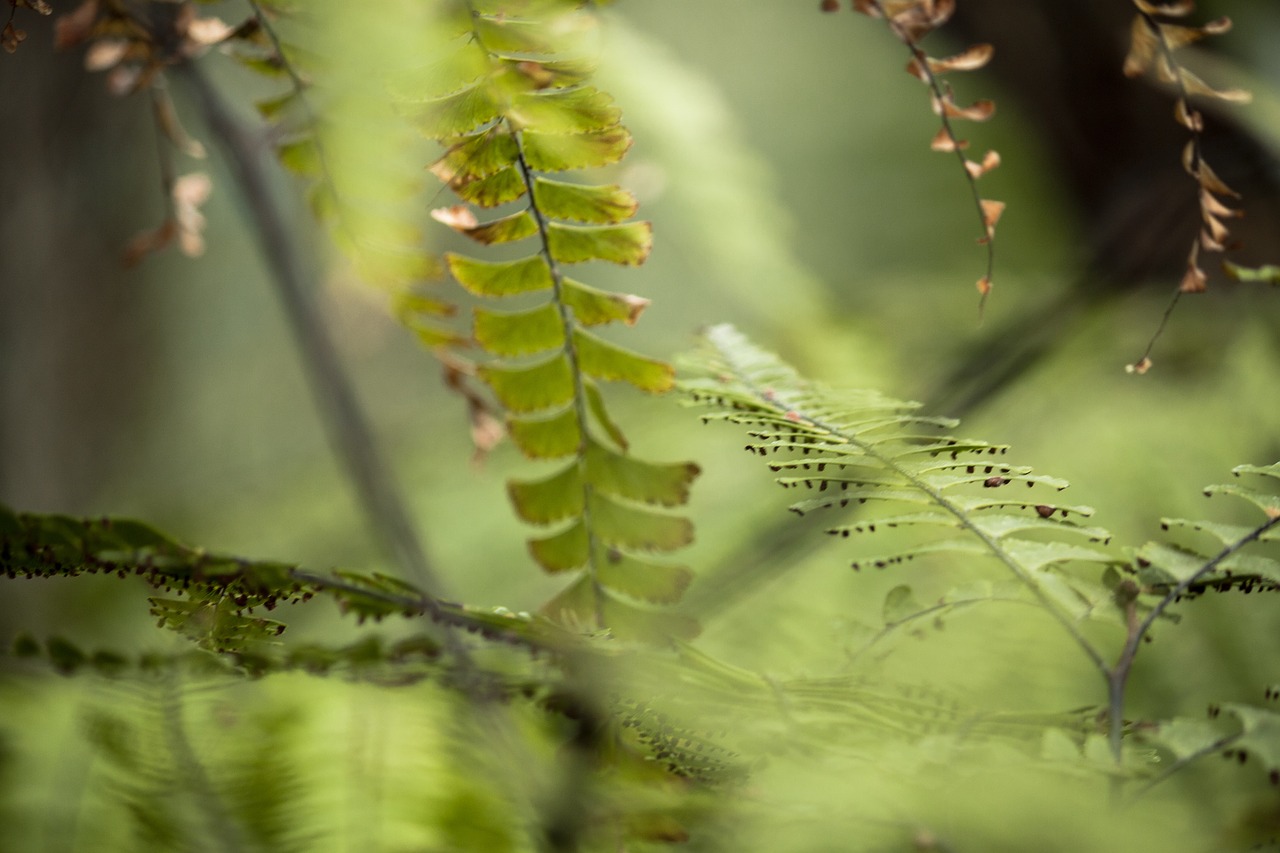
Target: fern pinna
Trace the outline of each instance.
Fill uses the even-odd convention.
[[[634,324],[648,302],[640,297],[603,291],[569,277],[566,266],[593,260],[635,266],[646,260],[652,244],[650,223],[629,220],[638,205],[633,195],[618,186],[566,182],[547,175],[603,167],[621,160],[632,141],[610,96],[588,84],[592,63],[585,50],[596,20],[579,2],[477,3],[450,3],[443,23],[458,33],[456,49],[434,70],[432,96],[405,102],[404,109],[424,134],[443,143],[446,152],[430,168],[465,203],[433,212],[437,219],[484,246],[533,240],[534,251],[509,260],[486,260],[449,252],[445,262],[458,284],[481,299],[517,302],[531,294],[546,298],[516,310],[474,309],[473,341],[491,357],[473,368],[507,412],[506,430],[521,453],[532,460],[567,460],[546,477],[509,482],[508,492],[519,517],[533,525],[562,527],[528,542],[533,558],[548,572],[577,572],[577,578],[544,609],[555,620],[593,630],[607,628],[621,637],[687,636],[696,630],[691,620],[645,607],[642,602],[666,604],[679,600],[692,575],[687,567],[649,559],[644,553],[673,551],[692,541],[691,523],[657,508],[684,504],[698,469],[693,463],[655,464],[630,457],[626,437],[607,411],[598,382],[622,381],[648,393],[664,393],[675,383],[672,367],[614,344],[589,329],[613,323]],[[486,209],[512,205],[515,211],[481,222],[471,206]]]

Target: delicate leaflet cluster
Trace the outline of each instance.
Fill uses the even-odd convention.
[[[647,553],[673,551],[692,541],[691,523],[662,509],[684,504],[698,469],[693,463],[655,464],[630,457],[626,437],[607,412],[599,382],[622,381],[648,393],[665,393],[674,383],[672,367],[614,344],[592,329],[609,324],[634,325],[648,300],[601,290],[568,276],[567,266],[591,260],[638,266],[648,257],[652,240],[650,223],[629,221],[638,204],[630,193],[616,185],[591,185],[551,178],[553,174],[603,167],[621,160],[632,141],[610,96],[588,84],[593,63],[582,55],[597,22],[578,2],[553,0],[512,4],[458,3],[450,6],[446,25],[456,28],[461,44],[431,75],[432,96],[406,100],[402,108],[426,136],[440,141],[446,151],[430,168],[464,203],[432,212],[437,219],[483,246],[532,241],[533,251],[500,261],[447,252],[444,259],[455,280],[472,295],[519,308],[474,308],[473,341],[491,357],[473,367],[505,410],[507,433],[524,456],[536,460],[564,460],[547,477],[509,482],[509,496],[523,521],[556,529],[528,542],[534,560],[548,572],[576,572],[570,586],[546,605],[545,612],[562,623],[632,638],[692,634],[690,621],[644,605],[677,602],[692,576],[686,567],[650,559]],[[476,211],[505,206],[511,212],[482,220]]]

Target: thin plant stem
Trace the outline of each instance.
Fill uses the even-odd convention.
[[[195,93],[206,123],[227,153],[230,166],[247,205],[261,249],[272,272],[272,279],[298,346],[316,404],[331,445],[346,470],[368,522],[380,544],[396,560],[405,576],[435,595],[441,592],[443,584],[429,561],[393,475],[378,448],[371,426],[360,404],[314,298],[298,249],[275,197],[262,161],[261,147],[231,113],[212,84],[193,63],[177,67]]]

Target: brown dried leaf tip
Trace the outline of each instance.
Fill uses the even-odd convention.
[[[978,242],[987,246],[987,268],[977,285],[983,303],[992,288],[994,269],[994,228],[1004,209],[1004,203],[983,198],[977,187],[977,180],[1000,165],[1000,155],[994,151],[987,151],[980,160],[969,159],[965,153],[970,143],[958,137],[952,124],[954,120],[987,121],[995,114],[995,102],[984,99],[965,107],[956,104],[952,90],[941,78],[944,74],[977,70],[989,64],[994,52],[990,44],[974,44],[958,54],[943,58],[931,57],[919,45],[920,40],[947,21],[955,11],[955,0],[853,0],[853,10],[870,17],[886,20],[890,30],[910,51],[911,58],[906,67],[907,72],[930,88],[932,111],[941,118],[941,126],[929,143],[932,150],[955,154],[963,167],[982,225],[983,235]],[[823,3],[824,11],[833,11],[839,3]]]
[[[26,40],[27,32],[13,24],[17,8],[24,8],[33,10],[38,14],[46,16],[52,14],[52,9],[45,0],[8,0],[11,8],[8,20],[0,33],[0,46],[7,52],[11,54],[15,53],[20,43]]]
[[[1245,103],[1251,99],[1250,92],[1238,89],[1217,90],[1180,65],[1175,56],[1177,50],[1204,38],[1228,32],[1232,25],[1230,18],[1222,17],[1197,27],[1178,22],[1195,10],[1194,0],[1178,0],[1164,4],[1133,0],[1137,13],[1132,23],[1130,48],[1122,70],[1129,77],[1148,75],[1171,89],[1175,96],[1174,120],[1189,131],[1190,138],[1182,154],[1183,167],[1197,183],[1201,225],[1189,252],[1186,270],[1161,323],[1140,360],[1127,368],[1132,373],[1144,374],[1151,366],[1149,355],[1160,336],[1167,320],[1182,295],[1202,292],[1207,289],[1207,275],[1200,263],[1200,251],[1225,253],[1235,247],[1225,220],[1240,217],[1243,212],[1227,205],[1222,198],[1239,199],[1239,194],[1223,182],[1203,157],[1202,140],[1205,123],[1203,114],[1192,105],[1192,98],[1210,98],[1233,103]]]
[[[59,17],[55,25],[55,48],[65,49],[87,44],[85,66],[88,71],[107,71],[107,88],[113,94],[122,96],[147,88],[166,67],[195,58],[211,47],[235,35],[236,30],[216,18],[199,18],[194,3],[136,5],[94,0],[85,0],[72,11]]]
[[[127,267],[135,266],[149,254],[165,249],[176,238],[183,254],[189,257],[197,257],[203,254],[205,247],[203,232],[206,220],[200,209],[212,192],[212,182],[205,173],[191,173],[180,177],[174,182],[170,195],[170,213],[158,227],[139,233],[126,245],[121,262]]]
[[[1194,2],[1188,0],[1162,5],[1140,0],[1133,0],[1137,13],[1132,24],[1130,49],[1124,64],[1124,73],[1130,77],[1149,75],[1172,88],[1176,98],[1173,118],[1192,134],[1183,153],[1183,167],[1198,182],[1202,227],[1188,258],[1188,269],[1180,285],[1179,293],[1203,292],[1207,276],[1199,264],[1199,251],[1225,252],[1230,249],[1230,232],[1224,220],[1241,216],[1240,211],[1227,206],[1220,197],[1236,199],[1240,196],[1222,181],[1204,159],[1201,147],[1204,117],[1191,103],[1192,97],[1202,97],[1243,104],[1252,98],[1249,92],[1238,89],[1216,90],[1178,63],[1174,51],[1209,36],[1223,34],[1231,29],[1230,18],[1221,17],[1198,27],[1176,22],[1194,11]]]

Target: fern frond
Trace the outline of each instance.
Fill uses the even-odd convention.
[[[950,554],[984,557],[1003,566],[1072,636],[1100,669],[1104,666],[1097,650],[1080,633],[1076,623],[1086,616],[1117,616],[1108,588],[1074,568],[1083,564],[1105,569],[1125,562],[1097,546],[1109,542],[1107,530],[1078,523],[1093,512],[1089,507],[1063,504],[1044,492],[1060,492],[1067,484],[1004,462],[1007,447],[957,438],[944,431],[956,422],[918,415],[918,406],[869,392],[837,392],[806,381],[777,357],[754,346],[731,326],[715,326],[705,333],[705,345],[693,358],[694,377],[682,383],[693,399],[717,410],[701,418],[746,426],[753,440],[745,449],[772,460],[770,467],[787,475],[778,479],[786,487],[802,487],[822,494],[791,506],[798,513],[857,505],[881,509],[885,516],[830,527],[829,534],[874,536],[878,529],[907,526],[940,529],[944,538],[918,538],[909,545],[851,563],[855,569],[869,564],[881,569],[921,557]]]
[[[647,259],[652,243],[650,223],[629,221],[638,204],[621,186],[572,183],[549,175],[602,167],[622,159],[632,140],[611,97],[589,83],[594,64],[584,46],[598,23],[577,1],[521,4],[456,3],[447,20],[464,42],[436,68],[429,91],[403,89],[402,110],[426,137],[441,141],[446,151],[430,168],[465,203],[432,212],[436,219],[483,246],[536,240],[534,253],[504,260],[488,260],[450,252],[445,257],[450,273],[465,290],[488,301],[533,294],[541,302],[514,310],[474,309],[473,338],[488,358],[472,368],[506,410],[508,435],[526,458],[556,462],[555,471],[538,479],[511,481],[507,490],[522,521],[556,529],[529,542],[531,556],[547,572],[576,572],[577,578],[543,610],[558,622],[635,638],[690,635],[696,628],[689,620],[651,607],[677,601],[692,576],[686,566],[649,559],[648,552],[670,553],[692,541],[692,525],[667,510],[685,503],[697,465],[652,463],[630,456],[625,435],[607,412],[599,384],[620,381],[647,393],[663,393],[673,386],[671,366],[618,345],[588,329],[609,324],[634,325],[648,301],[640,297],[603,291],[568,277],[567,265],[592,261],[638,266]],[[482,221],[475,211],[513,204],[514,212]]]
[[[1206,487],[1205,496],[1226,495],[1248,503],[1264,517],[1256,525],[1246,525],[1177,518],[1162,518],[1162,528],[1200,534],[1218,547],[1216,553],[1185,543],[1149,542],[1136,552],[1137,579],[1142,593],[1167,598],[1193,597],[1208,591],[1236,590],[1243,592],[1280,590],[1280,550],[1273,545],[1280,541],[1280,495],[1241,482]],[[1263,478],[1263,482],[1280,480],[1280,463],[1268,466],[1241,465],[1232,470],[1236,477]]]
[[[424,616],[445,627],[461,629],[485,638],[538,651],[559,649],[566,637],[550,622],[503,609],[485,610],[438,600],[411,585],[386,575],[348,572],[320,573],[282,562],[246,560],[186,546],[143,523],[126,519],[78,519],[67,516],[15,513],[0,504],[0,573],[12,578],[74,576],[84,573],[114,574],[121,579],[136,576],[171,597],[152,599],[153,612],[162,626],[177,630],[211,651],[240,654],[259,653],[261,644],[283,632],[282,624],[258,615],[286,604],[302,604],[317,596],[329,597],[358,620]]]

